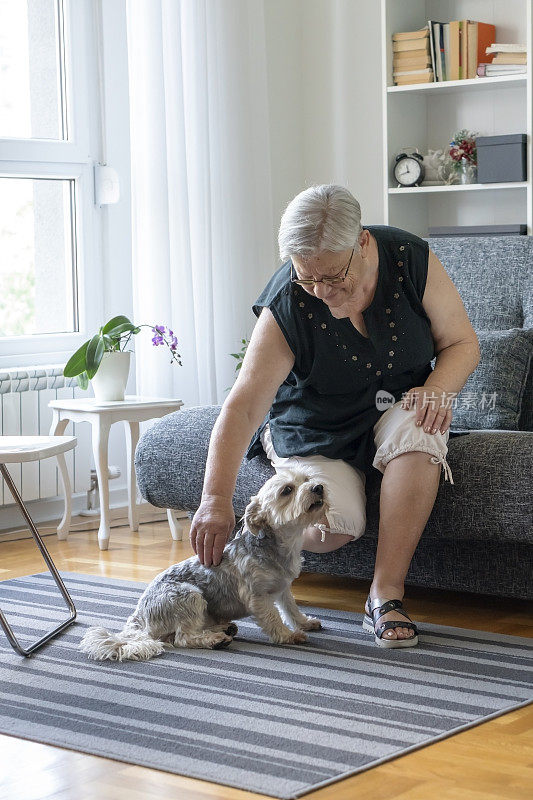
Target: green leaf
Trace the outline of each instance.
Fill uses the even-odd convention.
[[[86,359],[86,370],[89,379],[92,379],[96,373],[101,362],[105,351],[103,338],[97,334],[90,341],[87,348]]]
[[[86,390],[88,389],[89,381],[88,376],[86,371],[83,372],[77,376],[77,381],[79,386],[82,390]]]
[[[135,327],[132,323],[123,323],[105,332],[106,335],[116,340],[126,333],[134,332],[133,331]]]
[[[107,334],[109,333],[116,327],[123,324],[127,324],[132,325],[131,321],[126,317],[121,315],[111,319],[102,329],[102,333]]]
[[[75,377],[84,372],[86,368],[86,353],[89,343],[89,339],[74,353],[68,361],[63,371],[63,375],[66,377]]]

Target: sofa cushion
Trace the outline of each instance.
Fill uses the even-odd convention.
[[[527,330],[515,328],[508,330],[477,331],[481,354],[481,361],[455,399],[453,411],[453,428],[472,430],[498,429],[503,430],[518,430],[523,398],[533,351],[533,329]]]
[[[459,293],[475,331],[504,330],[515,328],[533,329],[533,236],[453,236],[427,238],[429,245],[441,261]],[[518,425],[518,430],[533,431],[533,370],[530,370],[522,402],[522,411]]]
[[[465,237],[456,237],[428,238],[429,246],[441,261],[459,293],[464,304],[471,323],[476,332],[486,330],[505,330],[516,327],[533,328],[533,271],[531,267],[533,260],[533,236],[479,236]]]

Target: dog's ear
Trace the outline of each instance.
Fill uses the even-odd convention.
[[[246,528],[253,534],[257,536],[261,531],[270,529],[269,528],[267,517],[262,508],[259,500],[257,496],[253,496],[245,510],[244,520]]]

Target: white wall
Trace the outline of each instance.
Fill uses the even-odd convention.
[[[304,75],[301,66],[305,16],[303,10],[305,3],[300,0],[266,0],[264,5],[269,115],[268,121],[270,141],[272,173],[272,200],[274,227],[273,233],[274,251],[277,255],[277,228],[284,209],[291,198],[303,188],[304,162],[304,151],[302,144],[304,131],[303,116],[303,91]]]
[[[270,125],[274,220],[277,224],[285,206],[299,191],[315,183],[337,183],[347,186],[361,204],[363,224],[381,224],[384,220],[382,185],[382,156],[380,10],[379,3],[369,0],[267,0],[265,5],[270,114]]]

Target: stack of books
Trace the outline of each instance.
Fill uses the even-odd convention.
[[[527,50],[526,45],[509,43],[510,44],[496,43],[492,43],[486,50],[486,55],[493,58],[491,62],[486,61],[478,65],[477,74],[482,77],[489,76],[496,76],[516,74],[524,74],[527,70]]]
[[[428,24],[432,65],[436,81],[472,79],[476,77],[478,64],[482,61],[489,62],[493,56],[486,56],[486,48],[495,41],[495,26],[491,24],[467,20],[456,20],[445,23],[429,20]]]
[[[434,75],[429,46],[429,30],[427,26],[416,31],[395,33],[392,37],[393,43],[393,76],[395,85],[403,85],[434,82]]]

